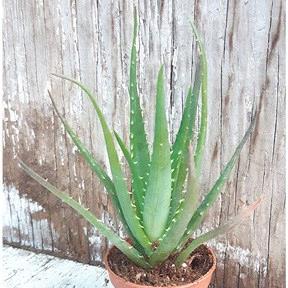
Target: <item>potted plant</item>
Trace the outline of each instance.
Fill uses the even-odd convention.
[[[216,265],[216,259],[212,250],[207,247],[203,243],[227,231],[239,223],[259,205],[260,199],[244,209],[234,218],[218,228],[192,239],[193,232],[198,228],[207,212],[215,201],[230,174],[244,144],[249,136],[255,121],[255,115],[247,131],[210,191],[205,195],[204,200],[200,202],[199,187],[199,179],[207,126],[207,65],[204,47],[193,24],[192,29],[199,49],[200,61],[195,73],[195,82],[189,89],[181,122],[174,144],[169,145],[167,123],[165,113],[165,102],[163,66],[159,70],[157,83],[154,140],[151,154],[147,141],[137,88],[136,65],[136,49],[137,19],[134,11],[134,28],[131,55],[129,92],[130,98],[130,149],[128,149],[119,135],[115,132],[111,132],[93,95],[82,83],[64,76],[54,74],[79,86],[86,94],[94,107],[102,126],[111,170],[112,179],[102,168],[59,112],[49,91],[49,95],[55,110],[70,137],[87,163],[101,181],[109,195],[127,234],[126,240],[120,237],[98,219],[85,207],[49,183],[19,159],[20,166],[33,178],[80,214],[114,245],[107,253],[105,263],[111,280],[115,287],[161,287],[208,287]],[[114,139],[117,141],[128,163],[131,174],[131,191],[128,190],[116,150]],[[195,120],[198,108],[200,117],[200,126],[196,141]]]

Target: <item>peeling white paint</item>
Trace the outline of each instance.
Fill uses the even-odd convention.
[[[17,231],[17,230],[21,229],[21,237],[25,243],[21,244],[31,245],[34,236],[34,243],[36,248],[42,249],[42,245],[45,250],[52,250],[50,230],[49,224],[47,219],[35,220],[37,219],[30,218],[33,213],[40,212],[46,212],[44,208],[39,204],[23,196],[21,197],[19,192],[14,186],[10,185],[4,185],[4,196],[7,200],[5,202],[6,207],[5,209],[7,212],[10,211],[9,203],[10,203],[12,214],[6,212],[3,218],[3,227],[7,227],[11,231],[12,235],[12,242],[13,240],[13,230]],[[51,226],[52,232],[55,237],[55,241],[59,237],[56,232],[52,224]],[[33,223],[33,229],[31,223],[31,219]]]
[[[93,227],[94,228],[91,228],[89,232],[90,232],[90,234],[88,238],[89,238],[89,242],[93,245],[95,245],[99,247],[99,246],[101,243],[101,236],[100,236],[98,231],[97,229]]]
[[[6,107],[9,113],[9,118],[7,117],[6,116],[4,120],[6,121],[10,120],[12,122],[18,121],[19,117],[19,116],[13,109],[9,108],[9,104],[8,106],[6,101],[6,105],[4,107],[5,109]]]
[[[83,178],[80,184],[79,183],[79,188],[82,188],[84,191],[85,187],[85,182]]]
[[[259,252],[253,251],[253,252],[246,248],[246,249],[239,246],[232,246],[227,240],[226,243],[220,242],[216,238],[208,241],[208,246],[214,248],[217,253],[218,259],[224,260],[227,253],[229,255],[229,259],[234,261],[240,265],[240,266],[252,269],[258,273],[260,268],[263,274],[266,275],[267,271],[267,259],[261,256]],[[196,231],[194,235],[198,236],[214,229],[216,229],[212,227],[205,226]],[[220,264],[221,266],[221,262],[217,262]]]
[[[73,162],[72,167],[74,178],[76,181],[77,179],[76,167],[76,163],[74,162]]]
[[[228,243],[217,242],[216,240],[209,241],[209,245],[214,248],[217,252],[218,256],[221,259],[225,259],[225,256],[226,252],[229,256],[229,260],[230,259],[238,263],[239,263],[240,266],[248,268],[252,268],[255,272],[259,272],[260,268],[263,274],[266,275],[267,271],[267,259],[263,257],[262,257],[257,253],[256,255],[255,251],[251,252],[249,249],[245,249],[241,247],[237,246],[233,246]]]
[[[77,145],[76,147],[75,145],[73,146],[71,151],[73,155],[77,154],[75,153],[79,151],[78,150]]]
[[[100,249],[102,242],[102,238],[97,230],[93,227],[91,227],[91,229],[89,231],[88,237],[90,245],[95,247],[96,248]],[[93,253],[93,257],[94,261],[100,261],[102,260],[100,254],[101,253]]]
[[[64,146],[65,148],[64,141],[64,140],[61,136],[61,145],[58,147],[59,149],[60,162],[61,166],[65,166],[65,152],[64,148],[65,150]]]

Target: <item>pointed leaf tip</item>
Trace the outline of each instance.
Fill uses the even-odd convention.
[[[218,236],[226,233],[232,229],[236,226],[240,224],[249,216],[253,213],[255,209],[259,206],[262,201],[263,197],[259,197],[255,202],[248,206],[240,210],[239,214],[234,217],[222,225],[213,230],[210,231],[204,234],[203,234],[192,241],[179,255],[176,260],[176,265],[179,267],[191,254],[194,250],[202,244]]]
[[[166,116],[165,105],[164,76],[163,78],[163,64],[160,68],[158,75],[156,93],[156,108],[154,130],[154,135],[153,150],[149,178],[144,206],[144,214],[143,218],[144,222],[144,226],[151,241],[157,240],[164,232],[168,218],[170,208],[171,192],[171,172],[170,149],[168,127]]]

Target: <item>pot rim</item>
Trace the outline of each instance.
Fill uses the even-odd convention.
[[[173,287],[171,286],[165,286],[161,287],[146,285],[139,284],[132,282],[128,281],[115,273],[110,267],[108,259],[109,255],[111,251],[115,246],[113,244],[113,246],[109,248],[107,252],[105,253],[104,262],[106,268],[108,272],[109,276],[112,275],[120,281],[121,281],[135,285],[135,288],[151,287],[152,288],[168,288]],[[177,286],[173,286],[175,288],[186,288],[191,287],[191,284],[196,285],[201,282],[205,279],[212,275],[216,268],[216,257],[214,252],[211,248],[204,244],[203,244],[209,251],[211,254],[213,258],[213,264],[211,268],[206,273],[196,280],[196,281]]]

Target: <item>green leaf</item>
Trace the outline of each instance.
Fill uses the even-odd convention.
[[[77,135],[69,125],[60,113],[49,90],[48,93],[55,111],[57,115],[63,124],[65,129],[82,156],[88,164],[98,177],[106,189],[108,193],[111,198],[113,206],[116,210],[125,230],[133,242],[137,247],[137,242],[130,230],[124,218],[123,212],[120,206],[116,193],[114,184],[110,178],[107,174],[97,162],[94,158],[92,154],[85,146],[81,141]],[[139,250],[140,248],[138,244]]]
[[[178,154],[180,156],[182,151],[188,151],[188,146],[193,136],[195,122],[198,100],[201,83],[200,75],[201,71],[199,66],[197,66],[195,75],[195,79],[193,89],[190,87],[186,98],[184,110],[181,121],[179,129],[177,133],[175,141],[172,148],[172,153],[171,158],[174,163],[172,163],[172,168],[175,168],[177,165]]]
[[[118,199],[126,222],[130,230],[139,243],[142,245],[148,256],[151,252],[150,242],[147,237],[139,220],[136,211],[136,207],[130,200],[130,195],[125,182],[123,176],[117,153],[115,148],[113,139],[112,134],[109,129],[104,117],[92,93],[81,83],[73,79],[57,74],[53,74],[53,75],[69,81],[79,86],[83,90],[90,100],[97,114],[101,124],[105,140],[110,166],[116,193]]]
[[[189,223],[186,231],[184,236],[183,236],[179,246],[178,248],[184,247],[183,246],[200,224],[202,220],[206,214],[208,210],[216,200],[223,186],[227,180],[234,166],[236,161],[239,157],[241,151],[251,132],[254,126],[256,117],[255,118],[255,114],[250,125],[241,141],[238,145],[232,157],[221,172],[220,176],[210,191],[206,196],[199,207],[197,209]]]
[[[165,103],[163,65],[159,71],[157,84],[156,107],[153,150],[153,151],[147,189],[145,197],[143,219],[145,230],[151,241],[156,241],[164,232],[169,213],[171,194],[171,173],[170,152],[170,148],[168,136],[168,130],[165,112]]]
[[[134,27],[132,47],[131,51],[130,74],[129,94],[130,96],[130,147],[132,159],[136,169],[137,173],[141,178],[141,182],[143,182],[144,189],[146,189],[148,177],[149,169],[150,158],[147,139],[145,131],[143,118],[140,105],[140,102],[137,89],[137,53],[136,49],[137,27],[137,16],[136,9],[134,9]]]
[[[21,168],[31,177],[61,200],[72,208],[78,213],[82,216],[91,224],[98,229],[101,234],[106,237],[133,262],[146,269],[147,269],[151,266],[144,260],[144,258],[138,251],[125,241],[116,234],[109,228],[98,219],[86,208],[81,205],[76,201],[72,199],[69,195],[59,190],[55,187],[46,181],[39,175],[30,168],[23,162],[19,160]]]
[[[186,179],[187,173],[188,155],[187,151],[183,152],[178,157],[178,163],[176,167],[173,169],[172,167],[172,192],[169,216],[167,223],[168,227],[171,223],[171,221],[175,215],[175,214],[178,209],[180,204],[180,200],[183,198],[184,188],[184,183]]]
[[[200,68],[201,67],[197,66],[194,83],[193,90],[190,88],[185,102],[185,106],[179,129],[177,133],[175,141],[173,145],[171,158],[172,176],[172,190],[171,205],[169,219],[169,224],[179,206],[179,202],[182,196],[183,186],[187,173],[187,168],[188,150],[188,146],[193,136],[195,128],[195,123],[198,101],[200,88],[201,84],[200,77]]]
[[[180,240],[183,235],[188,224],[197,206],[199,196],[198,193],[198,182],[196,176],[195,178],[194,155],[192,149],[192,145],[190,145],[189,150],[189,169],[188,178],[185,196],[180,202],[180,205],[178,209],[176,214],[172,220],[170,226],[166,230],[164,235],[162,236],[163,240],[161,240],[159,245],[156,250],[151,257],[149,263],[154,266],[162,262],[169,257],[176,248]]]
[[[195,156],[195,161],[196,173],[197,177],[199,177],[201,169],[204,147],[206,139],[207,129],[207,86],[208,78],[206,53],[202,42],[200,38],[196,28],[192,22],[191,24],[193,33],[195,37],[198,44],[200,57],[201,75],[201,109],[200,124],[200,128],[198,136],[196,149]]]
[[[259,199],[249,206],[244,209],[236,216],[221,226],[198,237],[191,242],[178,256],[176,260],[176,266],[180,266],[191,254],[195,249],[205,242],[206,242],[218,236],[226,233],[237,225],[244,221],[245,217],[246,218],[253,213],[256,208],[260,205],[261,199],[260,197]]]
[[[140,222],[142,223],[143,216],[144,196],[144,187],[143,182],[138,174],[138,170],[137,170],[129,152],[120,136],[114,131],[117,141],[127,161],[130,168],[132,180],[132,190],[135,201],[137,213],[140,218]]]
[[[115,188],[113,183],[109,176],[107,174],[97,162],[90,151],[89,151],[81,141],[77,135],[69,125],[67,122],[60,113],[50,92],[49,90],[48,93],[55,111],[57,115],[61,121],[66,131],[75,145],[78,149],[80,153],[93,171],[95,172],[99,179],[102,183],[111,197],[111,198],[115,200]]]

